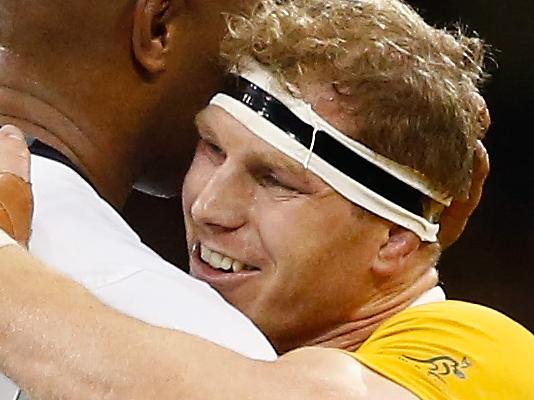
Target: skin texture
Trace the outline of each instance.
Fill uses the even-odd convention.
[[[2,269],[4,282],[14,281],[27,283],[28,287],[17,286],[16,293],[3,291],[5,309],[0,320],[7,321],[2,338],[6,371],[27,390],[39,397],[55,398],[64,393],[63,381],[72,382],[70,397],[83,398],[117,398],[178,397],[197,398],[262,397],[324,398],[333,393],[340,398],[383,398],[391,390],[404,392],[394,398],[412,398],[406,392],[364,369],[352,360],[334,350],[317,351],[308,349],[286,355],[274,365],[250,362],[224,350],[182,334],[156,329],[113,313],[76,285],[56,276],[18,250],[6,250],[4,261],[11,267]],[[305,344],[354,349],[366,338],[383,319],[404,307],[419,294],[435,284],[436,278],[424,253],[419,254],[426,262],[417,256],[421,248],[412,235],[357,210],[315,182],[315,195],[310,202],[285,202],[278,212],[284,217],[271,220],[265,229],[265,220],[254,221],[254,215],[245,215],[245,220],[259,223],[260,245],[265,246],[270,259],[265,263],[269,285],[261,285],[257,302],[248,309],[253,290],[245,284],[243,294],[228,293],[227,297],[244,308],[272,338],[280,353]],[[293,258],[311,257],[301,249],[289,248],[292,236],[266,240],[261,235],[262,231],[272,235],[287,217],[306,221],[311,233],[323,227],[319,218],[308,218],[311,211],[325,211],[326,207],[335,209],[328,227],[337,229],[334,238],[346,240],[348,244],[362,251],[342,255],[336,248],[333,240],[318,241],[310,234],[305,244],[323,249],[321,256],[335,256],[337,262],[330,278],[334,284],[344,283],[338,291],[333,283],[326,288],[336,302],[331,306],[350,305],[333,316],[322,316],[319,302],[305,303],[294,319],[282,320],[293,290],[299,289],[299,295],[310,299],[314,293],[311,289],[318,280],[312,280],[312,271],[328,278],[328,272],[316,261],[308,271],[303,263],[294,266],[310,286],[301,288],[289,273]],[[238,228],[231,219],[250,209],[244,202],[238,210],[221,191],[233,190],[237,195],[236,186],[222,185],[216,179],[214,184],[205,184],[205,196],[197,195],[190,205],[198,201],[195,227],[211,240],[216,237],[229,236]],[[231,168],[240,170],[239,178],[251,178],[250,169],[243,173],[244,150],[257,145],[246,132],[237,132],[237,145],[230,140],[225,149],[232,158]],[[159,56],[161,48],[156,40],[154,47],[141,40],[136,52],[138,59],[151,72],[163,67]],[[247,385],[228,384],[231,377],[219,373],[222,364],[230,371],[247,371]],[[315,108],[324,114],[337,115],[337,110],[330,110],[317,99]],[[165,367],[139,379],[155,362]],[[198,385],[205,377],[218,375],[211,385]],[[351,268],[358,279],[346,280],[346,270],[340,267]],[[365,226],[373,232],[365,237],[368,248],[360,242]],[[375,298],[368,292],[370,288],[390,295]],[[227,164],[222,172],[214,171],[211,176],[227,178]],[[274,265],[279,266],[280,277],[267,271]],[[371,380],[380,381],[375,391],[369,390]],[[226,208],[230,211],[222,221],[220,210]],[[308,213],[299,214],[301,204],[306,204]],[[299,370],[299,380],[286,378]],[[296,329],[297,323],[303,323],[309,331]],[[353,257],[362,261],[355,265],[347,261]],[[343,130],[342,121],[331,121]],[[310,88],[309,96],[321,91]],[[279,317],[285,324],[272,324]],[[325,200],[320,209],[310,205],[322,205],[317,200]],[[304,231],[293,231],[293,236],[302,235]],[[48,332],[65,332],[50,337]],[[119,366],[113,360],[127,360]],[[338,220],[355,223],[336,224]],[[242,139],[249,144],[239,146]],[[259,178],[257,169],[252,177]],[[51,300],[43,305],[42,298]],[[269,309],[273,315],[265,318]],[[42,353],[27,349],[42,349]],[[91,349],[80,355],[81,349]]]
[[[157,328],[119,314],[103,305],[81,286],[53,272],[18,246],[0,247],[0,278],[4,284],[0,293],[0,360],[4,371],[18,383],[32,398],[49,399],[65,398],[88,399],[144,399],[148,398],[169,399],[233,399],[237,398],[260,399],[371,399],[394,398],[402,400],[416,399],[410,393],[367,369],[343,353],[332,349],[307,348],[288,353],[275,362],[267,363],[250,360],[198,338],[178,332]],[[24,144],[20,135],[18,139],[5,136],[12,128],[0,130],[0,138],[6,146],[1,150],[24,154]],[[233,379],[237,370],[241,379]]]
[[[441,217],[441,229],[439,233],[439,239],[443,249],[447,248],[459,239],[467,225],[469,219],[476,209],[482,197],[484,185],[490,171],[490,162],[488,153],[481,141],[477,141],[474,158],[472,182],[468,195],[463,199],[454,200],[450,207],[445,210]]]
[[[216,346],[182,333],[155,328],[116,313],[104,306],[80,286],[54,273],[19,248],[10,246],[0,249],[0,279],[7,283],[0,292],[0,360],[6,373],[34,397],[46,399],[65,398],[88,399],[160,398],[217,399],[243,398],[258,399],[315,399],[333,398],[346,399],[376,399],[391,398],[411,400],[415,397],[403,389],[368,370],[352,359],[336,350],[309,348],[287,353],[275,363],[263,363],[251,361]],[[19,138],[10,139],[0,150],[3,155],[26,154],[14,163],[2,163],[2,169],[23,174],[28,168],[20,160],[29,161],[19,132]],[[387,262],[375,269],[377,277],[388,271]],[[353,335],[364,330],[350,324],[347,331]],[[2,128],[0,135],[17,132],[9,128]],[[235,371],[239,371],[240,379],[235,379]]]
[[[37,398],[188,398],[192,399],[261,398],[386,398],[413,399],[411,395],[372,373],[338,351],[309,349],[289,353],[274,364],[256,363],[187,335],[154,328],[121,316],[106,308],[80,287],[54,274],[16,247],[0,250],[2,282],[15,283],[2,292],[0,318],[10,325],[0,333],[0,358],[9,375]],[[39,34],[50,35],[45,42],[57,47],[16,52],[14,42],[6,46],[4,61],[11,66],[20,67],[28,81],[19,82],[16,77],[6,72],[4,93],[13,111],[4,120],[18,122],[77,161],[110,201],[120,206],[130,185],[149,162],[146,155],[162,153],[157,147],[168,139],[178,123],[166,114],[171,107],[187,108],[193,92],[180,91],[182,103],[175,97],[185,78],[198,90],[193,73],[202,72],[196,63],[177,65],[185,50],[202,37],[200,32],[181,43],[172,42],[173,36],[201,25],[194,19],[185,20],[179,3],[138,1],[134,12],[130,35],[128,18],[123,19],[126,3],[115,2],[96,12],[84,2],[54,16],[58,27],[64,27],[60,18],[63,14],[102,22],[94,26],[76,25],[76,31],[93,30],[99,48],[91,48],[92,41],[79,42],[77,34],[72,39],[88,56],[73,57],[73,71],[92,71],[82,78],[61,72],[69,46],[63,45],[66,31],[50,32],[35,29],[27,39],[29,44],[43,41]],[[281,353],[306,342],[338,348],[350,338],[350,346],[357,346],[388,313],[398,310],[436,281],[430,267],[417,256],[421,248],[410,234],[355,211],[339,198],[325,194],[316,196],[311,201],[327,199],[328,203],[305,203],[311,212],[314,205],[336,208],[328,227],[339,229],[333,237],[353,246],[363,240],[370,246],[353,255],[364,259],[356,265],[348,264],[349,256],[332,252],[333,240],[308,237],[307,245],[318,245],[323,251],[320,256],[337,256],[340,266],[354,268],[357,277],[342,295],[359,313],[350,314],[349,307],[327,320],[308,318],[320,310],[317,304],[305,305],[300,323],[309,323],[309,337],[299,332],[288,337],[266,322],[260,322],[273,337]],[[298,287],[294,278],[285,274],[285,280],[271,274],[269,285],[273,290],[262,291],[259,304],[251,306],[250,314],[272,311],[278,318],[289,301],[289,292]],[[208,193],[198,207],[196,226],[211,233],[230,233],[236,229],[232,222],[213,220],[209,213],[218,210],[215,203],[205,207],[213,197]],[[269,256],[266,269],[276,264],[284,274],[292,259],[279,257],[289,244],[279,240],[259,240]],[[47,52],[57,57],[48,66],[46,78],[34,65],[22,62],[31,58],[45,59]],[[227,152],[239,161],[229,166],[242,170],[244,148],[227,143]],[[367,293],[372,281],[382,290],[390,289],[392,294],[376,301]],[[123,74],[107,69],[110,54],[128,72]],[[123,21],[120,38],[109,32],[109,21]],[[318,271],[320,265],[317,252],[309,264],[313,269],[305,271],[302,264],[296,266],[298,272]],[[293,203],[286,201],[280,215],[297,217]],[[33,17],[42,22],[52,17],[44,7]],[[331,292],[345,271],[340,268],[333,273]],[[307,229],[317,232],[319,220],[311,217]],[[23,104],[35,111],[36,119],[21,112]],[[93,89],[105,81],[108,92],[103,94]],[[120,45],[131,41],[134,58]],[[234,301],[246,303],[251,297],[238,295]],[[363,227],[371,228],[372,234],[362,239]],[[160,92],[154,88],[171,86],[172,92]],[[268,233],[277,233],[274,219]],[[356,223],[337,226],[340,219]],[[308,286],[301,295],[309,297],[312,293]],[[235,371],[243,372],[239,381],[234,379]],[[64,381],[72,383],[65,395]],[[304,257],[302,250],[289,256]],[[302,277],[311,285],[311,274]],[[55,82],[63,79],[68,82],[62,86]],[[316,186],[316,193],[323,193],[323,187]],[[369,321],[370,315],[379,315],[375,321]],[[102,171],[115,172],[108,178]],[[309,218],[309,213],[300,215],[300,219]],[[227,372],[220,373],[223,364]]]
[[[7,126],[1,129],[2,135],[0,135],[0,148],[5,149],[5,153],[0,160],[0,186],[4,188],[3,195],[0,200],[0,226],[11,236],[16,240],[23,245],[27,245],[31,230],[31,218],[33,210],[33,200],[29,182],[30,178],[30,174],[28,158],[28,152],[26,148],[25,143],[19,132],[15,127]]]
[[[437,281],[430,254],[415,235],[365,211],[343,198],[317,177],[255,136],[222,109],[210,106],[196,118],[201,139],[183,190],[185,217],[189,249],[200,243],[207,247],[260,270],[235,273],[216,272],[200,259],[198,251],[191,253],[191,273],[214,287],[230,302],[252,319],[268,337],[280,353],[308,344],[334,345],[343,336],[344,349],[356,349],[376,324],[406,306],[409,301],[435,285]]]
[[[5,173],[17,176],[26,182],[30,182],[30,162],[29,153],[20,131],[16,128],[12,126],[5,126],[0,129],[0,150],[2,155],[0,158],[0,173]]]
[[[438,278],[434,266],[440,254],[439,244],[424,243],[414,234],[366,211],[345,199],[317,177],[260,139],[219,107],[209,106],[197,116],[197,126],[201,139],[183,188],[183,206],[192,274],[214,287],[231,303],[253,320],[267,336],[280,354],[309,344],[355,351],[381,322],[404,308],[414,299],[437,284]],[[299,91],[314,110],[340,131],[357,138],[360,128],[351,113],[357,100],[339,93],[319,75],[302,76]],[[249,266],[248,270],[227,273],[211,268],[208,259],[200,256],[203,246],[233,260]]]
[[[4,370],[20,384],[32,398],[47,399],[192,399],[207,399],[222,400],[239,398],[254,399],[348,399],[359,400],[391,398],[402,400],[414,400],[413,395],[366,369],[346,355],[336,350],[308,348],[289,353],[273,363],[252,361],[196,337],[154,327],[123,316],[105,307],[80,286],[52,272],[18,247],[10,246],[0,249],[0,278],[10,285],[0,294],[4,305],[0,312],[0,321],[10,321],[9,325],[2,323],[0,357]],[[40,330],[58,332],[54,335],[33,335]],[[22,286],[14,284],[22,276],[26,278]],[[6,306],[5,302],[16,303],[24,308]]]
[[[62,396],[77,398],[185,398],[193,399],[262,398],[389,398],[413,399],[407,392],[377,376],[336,350],[306,349],[288,353],[274,364],[252,362],[220,348],[183,334],[155,328],[119,315],[101,305],[88,293],[78,286],[54,274],[17,248],[0,249],[0,280],[16,283],[1,291],[3,306],[0,310],[0,358],[9,375],[37,398],[56,398]],[[341,343],[349,343],[350,348],[357,347],[381,320],[400,309],[437,281],[428,263],[428,256],[410,233],[403,231],[347,205],[346,201],[328,192],[320,182],[311,182],[313,193],[283,202],[267,202],[270,196],[258,196],[265,186],[250,188],[261,176],[256,168],[250,168],[250,154],[245,151],[257,145],[246,132],[236,130],[224,149],[227,156],[222,164],[212,163],[213,170],[203,188],[195,187],[190,211],[197,233],[204,241],[229,236],[238,252],[252,248],[259,256],[258,267],[264,267],[267,284],[260,287],[257,303],[248,310],[254,286],[247,285],[227,293],[229,299],[238,303],[273,337],[280,352],[308,343],[341,348]],[[281,328],[261,319],[269,309],[273,312],[271,319],[283,317],[294,289],[306,299],[313,295],[312,271],[332,280],[328,294],[341,294],[332,307],[349,304],[336,315],[317,319],[316,314],[323,309],[317,304],[304,304],[299,315],[292,316],[305,325],[311,333],[296,330],[290,318]],[[298,222],[304,219],[311,234],[325,228],[314,213],[332,208],[336,211],[329,215],[328,228],[336,230],[333,237],[361,251],[350,254],[340,254],[334,241],[308,235],[303,243],[323,250],[321,256],[335,257],[336,265],[330,273],[313,258],[306,266],[300,259],[313,256],[291,245],[295,237],[307,232],[293,230],[291,236],[271,237],[288,217]],[[134,19],[134,31],[140,38],[133,46],[136,62],[155,79],[170,65],[162,59],[169,35],[157,35],[161,28],[148,30],[143,18],[151,10],[174,19],[161,8],[141,8]],[[126,147],[121,146],[123,136],[102,140],[89,137],[80,128],[80,137],[117,156],[117,160],[136,159],[123,175],[135,177],[143,162],[132,156],[146,144],[154,147],[159,140],[149,142],[130,136]],[[280,214],[268,222],[251,213],[242,192],[244,187],[261,209]],[[144,108],[129,107],[141,90],[132,85],[131,98],[121,104],[115,92],[110,98],[139,117],[144,115]],[[111,107],[101,124],[122,125]],[[300,289],[287,266],[294,268],[309,286]],[[369,288],[392,295],[375,298],[368,292]],[[60,139],[58,147],[65,146],[76,158],[77,150]],[[346,268],[351,268],[358,279],[346,279]],[[236,179],[243,185],[227,185],[229,178]],[[97,174],[87,167],[86,171],[98,182]],[[255,229],[236,231],[251,223]],[[265,158],[257,157],[256,164],[265,163]],[[221,209],[230,210],[222,220]],[[333,290],[343,277],[343,286]],[[362,239],[364,228],[371,231]],[[115,171],[114,166],[107,164],[108,171]],[[237,370],[241,379],[233,379]],[[359,263],[347,262],[356,257]],[[64,381],[72,384],[66,390]],[[235,197],[226,197],[226,191]],[[49,332],[62,332],[51,336]],[[114,183],[126,180],[117,178]]]
[[[184,171],[193,148],[192,131],[193,115],[201,108],[218,85],[220,73],[216,65],[219,41],[224,31],[224,22],[220,12],[236,10],[242,4],[238,1],[222,0],[153,0],[83,1],[71,2],[56,0],[40,3],[16,0],[6,0],[0,8],[0,124],[13,123],[63,152],[83,170],[104,197],[117,207],[121,207],[132,185],[138,179],[145,176],[144,185],[157,192],[159,183],[177,176]],[[171,160],[173,168],[167,168]]]

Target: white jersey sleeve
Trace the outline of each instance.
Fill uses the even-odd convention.
[[[32,179],[35,201],[33,232],[30,244],[31,252],[49,265],[83,285],[109,306],[123,313],[157,326],[179,330],[199,336],[252,358],[271,361],[277,357],[272,347],[263,335],[251,321],[229,304],[214,290],[203,282],[198,281],[164,260],[141,242],[139,238],[113,208],[97,195],[91,186],[72,170],[56,162],[32,155]]]

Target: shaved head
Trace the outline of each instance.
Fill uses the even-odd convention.
[[[237,12],[247,1],[233,0],[3,0],[0,5],[0,87],[8,87],[53,107],[80,132],[94,148],[93,156],[84,157],[98,168],[103,164],[99,157],[115,160],[116,165],[108,166],[112,171],[127,166],[123,174],[131,184],[148,169],[160,169],[166,172],[175,172],[185,168],[193,148],[193,115],[201,109],[218,86],[222,72],[218,65],[219,43],[225,32],[224,12]],[[73,153],[87,153],[88,147],[70,134],[52,132],[76,148]],[[19,123],[33,116],[25,115],[14,121],[5,116],[0,116],[0,123]],[[50,121],[34,121],[35,126],[51,126]]]
[[[61,50],[66,48],[91,50],[122,26],[116,26],[123,15],[125,24],[130,18],[129,12],[134,8],[135,2],[128,0],[115,0],[111,1],[99,0],[94,1],[84,0],[71,1],[65,0],[3,0],[0,6],[0,43],[21,53],[36,52],[43,55],[49,49]]]

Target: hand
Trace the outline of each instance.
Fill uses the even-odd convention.
[[[439,235],[439,239],[443,249],[447,248],[457,240],[463,232],[470,217],[479,204],[482,194],[484,184],[489,173],[490,167],[489,157],[487,151],[481,141],[477,141],[474,157],[473,174],[471,186],[469,194],[466,199],[457,199],[453,201],[450,207],[446,208],[441,217],[441,229]]]
[[[0,129],[0,228],[6,232],[21,244],[27,246],[30,235],[33,204],[30,181],[30,155],[25,142],[24,136],[20,130],[13,126],[5,126]]]

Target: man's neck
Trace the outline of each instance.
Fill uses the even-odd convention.
[[[315,346],[332,348],[336,348],[348,351],[356,351],[376,330],[381,325],[388,319],[407,308],[419,298],[438,284],[438,275],[435,268],[425,270],[412,282],[400,285],[386,294],[380,293],[366,305],[360,308],[350,321],[339,326],[301,345],[304,346]]]
[[[88,135],[74,122],[56,108],[28,92],[0,84],[0,125],[10,124],[14,125],[65,155],[92,183],[103,197],[118,209],[122,207],[130,190],[132,179],[127,169],[121,166],[120,157],[115,157],[111,154],[106,154],[105,150],[95,144],[91,139],[94,135]]]

